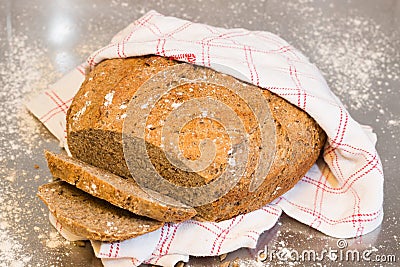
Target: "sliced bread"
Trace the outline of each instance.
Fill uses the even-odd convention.
[[[46,151],[45,154],[49,168],[53,176],[71,184],[84,191],[94,196],[105,200],[110,203],[139,215],[148,217],[159,221],[168,222],[179,222],[187,220],[196,215],[196,211],[192,208],[185,205],[169,197],[158,194],[154,192],[153,195],[158,196],[157,199],[151,196],[138,186],[133,179],[126,179],[94,166],[88,164],[77,159],[60,154],[59,155]]]
[[[63,181],[57,181],[40,186],[38,194],[39,198],[47,205],[50,211],[60,223],[75,234],[91,240],[106,241],[116,241],[129,239],[158,229],[163,226],[162,222],[136,215],[130,212],[119,208],[105,201],[92,196]]]

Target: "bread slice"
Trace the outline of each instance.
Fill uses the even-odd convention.
[[[245,172],[238,183],[226,194],[213,202],[195,207],[199,218],[209,221],[220,221],[260,208],[291,189],[315,163],[326,140],[326,135],[314,119],[302,110],[267,90],[242,82],[227,75],[223,75],[210,69],[210,75],[233,84],[243,92],[258,90],[267,102],[275,127],[275,131],[267,139],[275,141],[276,152],[271,158],[272,164],[261,185],[254,191],[250,190],[250,182],[253,178],[260,154],[260,150],[264,148],[261,141],[261,131],[252,110],[246,102],[226,86],[221,86],[211,82],[195,83],[188,82],[168,91],[154,106],[146,120],[145,138],[148,155],[158,173],[165,179],[180,186],[195,187],[210,183],[224,173],[228,165],[228,155],[231,147],[223,126],[219,125],[208,118],[201,118],[188,122],[181,130],[179,137],[179,148],[186,159],[195,160],[199,158],[199,142],[208,138],[216,143],[216,157],[207,169],[197,172],[190,172],[174,167],[165,156],[165,147],[161,143],[166,117],[173,112],[174,107],[194,99],[207,98],[222,102],[237,114],[249,136],[249,153]],[[180,67],[186,63],[179,63],[156,55],[123,59],[112,59],[102,61],[89,73],[75,97],[67,113],[67,136],[68,146],[73,156],[85,162],[124,177],[130,178],[136,174],[131,173],[126,163],[123,144],[123,126],[127,116],[127,107],[143,84],[159,73],[166,73],[171,66]],[[188,64],[191,69],[184,74],[189,76],[198,75],[200,80],[203,76],[204,68]],[[166,87],[165,80],[158,80],[160,89]]]
[[[71,185],[62,181],[57,181],[40,186],[38,194],[39,198],[47,205],[50,211],[62,225],[77,235],[91,240],[106,241],[116,241],[129,239],[158,229],[163,226],[162,222],[136,215],[128,211],[118,208],[103,200],[94,197]]]
[[[179,222],[187,220],[194,216],[197,212],[192,208],[187,206],[171,198],[155,193],[152,194],[158,195],[157,199],[151,196],[138,186],[132,178],[126,179],[73,158],[62,154],[58,155],[45,150],[45,154],[48,164],[48,166],[53,176],[67,182],[88,193],[94,196],[105,200],[110,203],[139,215],[148,217],[159,221],[168,222]]]

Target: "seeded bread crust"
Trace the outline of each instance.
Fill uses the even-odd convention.
[[[158,229],[163,226],[163,223],[158,221],[136,215],[128,211],[116,207],[105,201],[92,196],[63,181],[57,181],[40,186],[38,194],[39,198],[47,205],[51,213],[56,217],[60,224],[64,226],[73,233],[89,240],[110,241],[117,241],[129,239]]]
[[[206,184],[215,179],[225,170],[227,163],[226,153],[230,150],[222,141],[217,149],[217,154],[211,167],[201,172],[191,173],[179,170],[170,165],[163,152],[160,142],[163,118],[172,110],[171,104],[199,97],[212,97],[223,101],[233,109],[243,122],[245,128],[250,134],[249,156],[245,174],[236,186],[218,200],[195,208],[198,215],[197,220],[220,221],[258,209],[292,188],[311,167],[315,163],[326,140],[325,134],[319,126],[308,114],[269,91],[241,82],[241,86],[260,90],[268,103],[275,125],[276,154],[268,174],[256,191],[250,192],[249,187],[259,153],[260,131],[255,121],[251,119],[251,111],[243,101],[226,88],[210,84],[192,84],[180,86],[176,92],[172,91],[155,106],[147,121],[152,125],[151,129],[146,129],[148,152],[156,169],[166,179],[181,186],[197,186]],[[181,63],[157,56],[146,56],[126,59],[114,59],[102,61],[89,73],[73,101],[67,115],[67,139],[69,148],[73,156],[83,161],[126,178],[132,177],[125,161],[122,142],[122,134],[125,110],[136,91],[146,80],[169,67]],[[193,122],[182,129],[181,147],[186,158],[195,159],[199,157],[198,142],[203,138],[216,133],[224,141],[223,127],[205,118]],[[113,92],[112,103],[108,103],[107,96]],[[192,133],[198,137],[195,141]]]
[[[181,222],[189,219],[196,215],[196,211],[192,208],[187,206],[173,199],[160,195],[156,200],[140,188],[133,179],[122,179],[121,177],[99,168],[88,164],[77,159],[60,154],[59,156],[46,150],[45,154],[48,164],[49,169],[53,176],[71,184],[84,191],[94,196],[105,200],[119,207],[130,211],[136,214],[165,222]]]

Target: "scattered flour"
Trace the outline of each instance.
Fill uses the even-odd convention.
[[[53,249],[63,246],[68,245],[70,242],[63,238],[57,231],[54,230],[49,233],[49,236],[44,236],[46,248],[47,247]]]
[[[18,212],[22,212],[16,200],[10,197],[7,191],[10,190],[9,186],[0,186],[0,204],[1,202],[0,211],[0,267],[19,266],[24,266],[31,260],[31,256],[29,252],[25,251],[24,247],[20,242],[18,237],[13,232],[14,230],[12,226],[13,222],[19,219]]]
[[[0,92],[0,108],[2,120],[0,122],[0,142],[2,145],[0,155],[0,160],[5,160],[5,156],[12,155],[17,159],[22,155],[31,154],[33,148],[37,146],[40,141],[40,123],[29,115],[24,107],[23,102],[40,89],[46,88],[49,81],[58,77],[53,72],[49,72],[50,66],[50,62],[45,60],[44,51],[38,48],[37,43],[28,43],[27,36],[21,35],[13,35],[9,45],[10,49],[5,52],[4,60],[0,62],[0,88],[3,88]]]
[[[372,19],[353,12],[346,17],[335,15],[325,15],[317,8],[309,13],[309,8],[314,8],[311,0],[300,3],[292,1],[288,4],[291,8],[299,10],[305,22],[298,26],[294,25],[290,28],[292,36],[300,42],[295,44],[300,50],[304,51],[323,73],[332,90],[337,94],[347,107],[353,110],[361,110],[380,109],[381,113],[387,111],[381,104],[380,97],[393,91],[390,87],[391,81],[399,81],[400,53],[396,47],[400,47],[400,41],[395,36],[383,31],[381,26]],[[313,19],[317,14],[319,19]]]
[[[27,36],[10,32],[8,42],[1,43],[4,52],[0,65],[0,119],[0,174],[0,267],[16,267],[29,266],[33,256],[31,244],[27,245],[32,239],[32,225],[25,223],[34,221],[38,222],[42,218],[35,218],[33,212],[38,210],[36,195],[30,192],[30,185],[34,186],[39,177],[31,174],[36,171],[31,163],[32,172],[27,171],[22,162],[32,162],[36,160],[37,151],[44,141],[43,134],[48,134],[39,122],[32,117],[24,107],[23,102],[31,95],[39,90],[47,87],[49,80],[54,80],[59,77],[51,69],[51,64],[45,56],[45,51],[36,43],[28,40]]]
[[[388,125],[391,126],[400,126],[400,120],[392,120],[392,119],[388,121]]]

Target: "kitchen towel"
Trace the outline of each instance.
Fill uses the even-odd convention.
[[[170,266],[180,260],[187,261],[190,255],[201,256],[219,255],[243,247],[254,248],[260,234],[274,225],[282,212],[297,220],[333,237],[348,238],[366,234],[379,226],[383,217],[383,183],[384,179],[381,162],[375,148],[375,138],[370,128],[362,126],[353,119],[340,101],[332,92],[317,67],[310,63],[307,58],[281,38],[271,33],[263,31],[249,31],[241,28],[227,29],[192,22],[173,17],[164,16],[154,11],[150,11],[117,34],[108,45],[91,54],[86,62],[70,72],[42,93],[28,102],[27,107],[60,141],[62,146],[66,146],[65,125],[66,112],[86,73],[102,60],[110,58],[122,58],[152,54],[158,55],[211,68],[246,81],[276,94],[302,109],[315,119],[327,134],[328,139],[323,152],[323,156],[292,189],[262,209],[218,223],[189,221],[177,224],[168,223],[159,230],[127,241],[111,243],[92,242],[97,256],[101,258],[105,266],[136,266],[142,263],[148,263]]]

